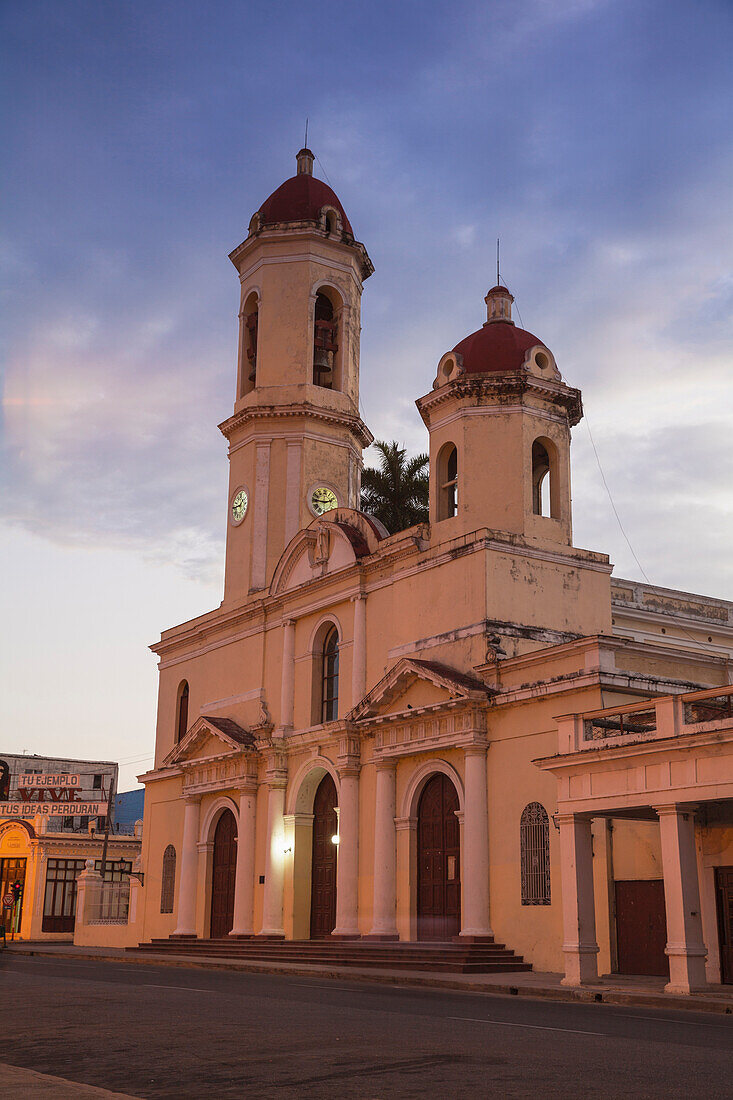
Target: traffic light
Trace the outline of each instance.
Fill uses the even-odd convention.
[[[11,889],[15,900],[17,902],[19,901],[22,895],[23,887],[21,881],[17,881],[13,883],[13,884]]]

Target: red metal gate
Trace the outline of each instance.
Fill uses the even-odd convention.
[[[716,885],[720,955],[721,963],[721,982],[725,984],[733,984],[733,867],[717,867],[716,872]]]

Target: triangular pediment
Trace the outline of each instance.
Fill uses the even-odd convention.
[[[494,693],[492,689],[476,678],[440,663],[405,657],[400,659],[350,713],[347,718],[352,721],[359,721],[450,705],[460,702],[476,702],[485,701]]]
[[[182,739],[165,758],[162,763],[163,767],[180,765],[247,750],[253,750],[255,746],[255,738],[252,733],[228,718],[200,716],[193,724]]]

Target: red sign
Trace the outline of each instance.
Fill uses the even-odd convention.
[[[15,899],[13,893],[9,893],[3,896],[3,905],[6,909],[10,909],[13,907]]]

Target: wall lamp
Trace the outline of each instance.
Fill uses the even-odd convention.
[[[331,836],[331,840],[332,844],[337,845],[338,845],[340,841],[339,834],[335,834]]]
[[[283,854],[286,855],[290,853],[292,853],[292,846],[283,849]]]

